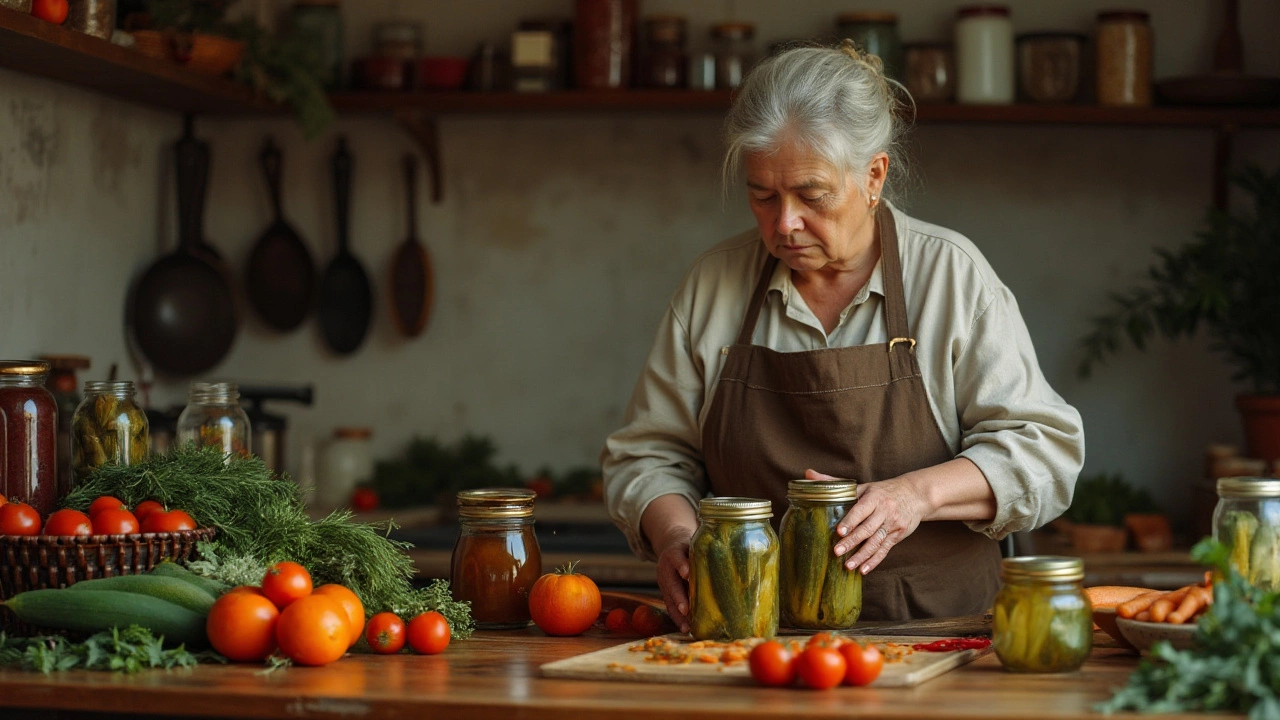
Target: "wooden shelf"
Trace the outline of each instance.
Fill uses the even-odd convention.
[[[170,111],[219,115],[240,115],[274,113],[282,111],[274,104],[258,99],[251,90],[230,80],[202,76],[171,62],[146,56],[129,48],[118,46],[104,40],[45,22],[33,16],[0,7],[0,67],[63,82],[143,105]]]

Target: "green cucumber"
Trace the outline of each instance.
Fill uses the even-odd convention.
[[[102,591],[113,591],[145,595],[161,599],[206,617],[215,601],[213,596],[192,584],[176,578],[152,575],[124,575],[119,576],[83,581],[68,586],[67,590],[75,592]]]
[[[65,589],[43,589],[21,593],[2,603],[25,622],[42,627],[90,633],[136,625],[147,628],[157,636],[162,636],[168,645],[184,644],[190,648],[201,648],[207,645],[205,617],[188,609],[149,595],[108,590],[86,590],[75,592]]]
[[[156,565],[149,571],[149,575],[170,577],[185,581],[201,589],[217,598],[229,590],[230,586],[213,579],[199,575],[172,561],[166,561]]]

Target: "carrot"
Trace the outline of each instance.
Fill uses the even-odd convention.
[[[1186,595],[1177,609],[1168,615],[1167,622],[1181,625],[1212,603],[1212,597],[1205,588],[1196,586],[1192,588]]]
[[[1140,621],[1146,622],[1151,621],[1151,616],[1149,610],[1144,610],[1137,613],[1133,619]]]
[[[1139,596],[1116,606],[1116,612],[1118,617],[1132,619],[1140,612],[1148,609],[1154,601],[1165,593],[1161,591],[1154,591]]]
[[[1166,594],[1162,596],[1152,603],[1150,610],[1151,619],[1155,622],[1164,622],[1166,618],[1183,600],[1190,590],[1198,586],[1193,585],[1184,587]]]
[[[1113,607],[1139,596],[1153,591],[1153,589],[1125,586],[1101,585],[1085,588],[1084,593],[1089,598],[1092,607],[1096,609],[1101,608]]]

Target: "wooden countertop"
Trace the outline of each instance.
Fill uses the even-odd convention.
[[[744,717],[769,718],[855,717],[869,719],[1067,718],[1097,720],[1091,708],[1123,683],[1139,661],[1099,633],[1090,661],[1078,672],[1056,675],[1016,675],[1004,671],[993,653],[913,689],[840,688],[827,691],[543,679],[537,672],[541,664],[620,643],[601,631],[577,638],[549,638],[533,630],[480,633],[470,640],[453,643],[442,655],[352,655],[323,668],[290,668],[263,674],[261,665],[202,666],[168,671],[149,671],[133,676],[103,672],[75,671],[49,675],[0,669],[0,713],[5,719],[91,717],[93,713],[120,713],[132,718],[150,715],[252,718],[386,718],[567,720],[608,716],[611,720]]]

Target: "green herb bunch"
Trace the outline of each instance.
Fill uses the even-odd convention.
[[[1192,548],[1192,559],[1217,568],[1220,574],[1214,585],[1214,603],[1199,622],[1193,649],[1176,651],[1165,640],[1153,646],[1150,659],[1144,660],[1130,677],[1127,685],[1097,709],[1103,712],[1130,710],[1158,713],[1213,711],[1247,712],[1250,720],[1280,718],[1280,593],[1263,591],[1249,584],[1230,564],[1228,547],[1208,537]]]
[[[497,451],[491,439],[467,435],[454,444],[444,444],[434,438],[413,438],[402,457],[377,463],[370,485],[378,494],[380,502],[385,507],[402,507],[436,503],[450,507],[454,495],[460,490],[489,487],[523,487],[521,472],[513,465],[501,468],[494,461]]]
[[[0,666],[14,665],[24,669],[48,673],[78,668],[94,670],[105,670],[135,673],[145,669],[193,666],[201,661],[212,662],[221,657],[209,651],[194,654],[184,648],[164,649],[160,640],[148,629],[134,625],[123,629],[115,628],[92,635],[82,642],[73,642],[62,636],[46,636],[27,638],[10,638],[0,632]]]
[[[219,449],[188,445],[166,456],[155,456],[135,466],[103,465],[66,497],[62,505],[86,511],[93,500],[103,495],[115,496],[130,506],[154,498],[169,508],[180,508],[191,514],[200,526],[218,528],[216,540],[201,547],[204,565],[196,564],[193,569],[233,584],[260,583],[264,567],[288,559],[307,567],[316,585],[339,582],[357,593],[369,613],[390,610],[401,613],[431,609],[441,612],[449,621],[455,638],[469,637],[473,626],[468,604],[451,600],[447,581],[438,580],[425,589],[415,589],[411,583],[415,570],[405,550],[410,544],[389,539],[390,523],[353,523],[350,511],[340,510],[313,522],[305,511],[297,485],[275,477],[258,457],[225,456]]]

